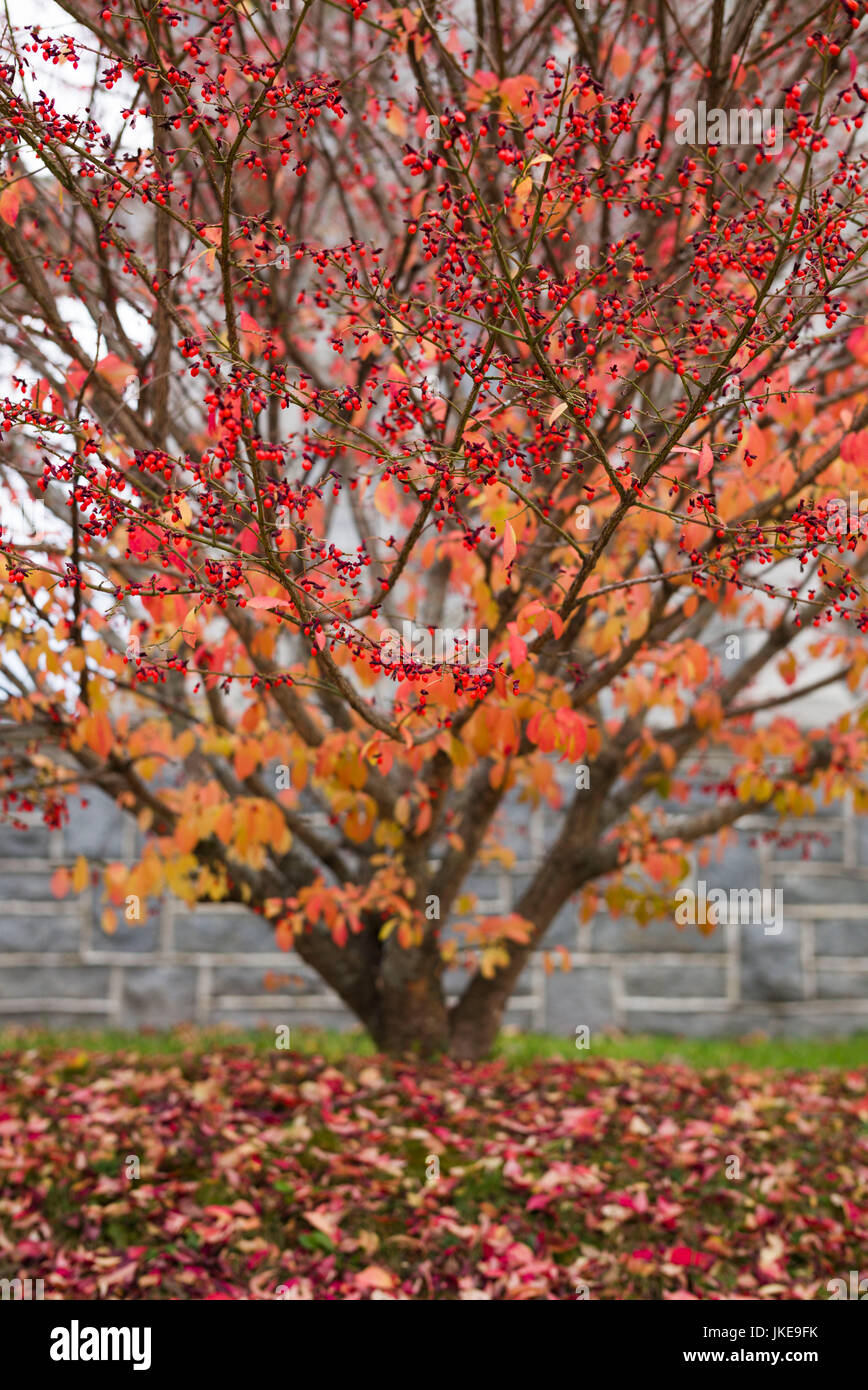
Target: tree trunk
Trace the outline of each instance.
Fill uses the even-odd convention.
[[[450,1055],[457,1059],[475,1061],[483,1059],[491,1050],[499,1034],[503,1014],[514,987],[515,981],[523,966],[523,962],[515,972],[508,967],[505,971],[499,971],[495,980],[487,980],[477,975],[470,984],[452,1018],[449,1046]]]
[[[381,990],[380,1005],[376,1020],[370,1029],[375,1042],[383,1052],[398,1056],[410,1054],[416,1056],[433,1057],[449,1051],[449,1030],[446,1006],[438,985],[423,977],[406,980],[400,989],[386,987]]]
[[[431,935],[418,946],[401,948],[394,935],[384,944],[377,981],[378,1006],[371,1032],[378,1046],[389,1053],[400,1055],[410,1052],[416,1055],[434,1056],[449,1050],[449,1030],[448,1013],[442,987],[442,965],[437,938]]]

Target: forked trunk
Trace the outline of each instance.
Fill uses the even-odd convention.
[[[460,1060],[479,1061],[488,1055],[496,1042],[501,1026],[503,1015],[513,988],[512,976],[500,971],[495,980],[489,980],[479,975],[472,981],[450,1019],[449,1053],[452,1057]]]
[[[384,945],[376,986],[377,1003],[375,1015],[369,1026],[377,1047],[393,1055],[433,1056],[447,1052],[449,1044],[449,1029],[447,1008],[442,986],[442,964],[436,939],[430,938],[417,947],[401,948],[393,935]]]
[[[405,981],[399,989],[386,988],[382,991],[376,1020],[370,1027],[377,1048],[393,1056],[412,1054],[416,1056],[433,1057],[449,1051],[449,1031],[446,1007],[439,987],[423,977]]]

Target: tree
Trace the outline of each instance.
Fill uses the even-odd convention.
[[[646,4],[488,0],[398,8],[356,0],[138,5],[61,0],[62,24],[4,31],[1,83],[0,289],[8,378],[3,410],[2,770],[5,813],[61,823],[72,791],[98,786],[134,815],[148,838],[137,866],[106,866],[104,890],[115,907],[160,893],[244,902],[333,987],[384,1048],[483,1054],[520,973],[563,904],[671,917],[690,848],[767,806],[787,816],[860,787],[866,749],[864,535],[858,488],[868,457],[865,174],[862,4]],[[510,916],[480,917],[462,895],[474,865],[508,858],[497,819],[513,796],[558,807],[556,834]],[[802,729],[789,709],[802,695],[844,682],[849,712]],[[471,962],[462,997],[446,1005],[444,968]],[[711,750],[726,752],[725,776],[706,770]],[[82,886],[86,865],[56,887]]]

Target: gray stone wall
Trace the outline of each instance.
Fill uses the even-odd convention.
[[[715,887],[782,889],[783,930],[771,936],[759,925],[730,923],[707,935],[669,919],[644,928],[603,915],[580,925],[574,904],[560,912],[545,947],[566,947],[572,969],[547,971],[542,954],[533,959],[512,1002],[507,1022],[514,1027],[571,1037],[578,1026],[687,1034],[839,1034],[868,1029],[868,819],[856,819],[844,805],[812,820],[799,820],[797,830],[811,838],[812,858],[805,862],[800,847],[783,848],[762,839],[774,822],[756,817],[744,824],[724,856],[696,868],[693,877]],[[353,1026],[352,1017],[296,956],[275,949],[269,930],[260,919],[234,906],[218,905],[189,910],[171,897],[148,905],[147,920],[106,934],[99,925],[102,906],[91,888],[77,898],[54,900],[49,886],[52,872],[83,854],[95,861],[135,857],[137,828],[108,802],[94,794],[86,811],[76,809],[65,831],[49,832],[39,824],[24,832],[0,826],[0,1024],[34,1024],[64,1027],[160,1028],[191,1020],[200,1024]],[[518,854],[512,869],[481,872],[468,888],[478,894],[478,911],[509,912],[551,832],[541,813],[513,812],[503,834]],[[446,982],[453,992],[461,988],[462,972],[452,972]]]

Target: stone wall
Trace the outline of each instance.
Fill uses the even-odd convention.
[[[774,822],[756,817],[745,824],[724,856],[694,871],[710,887],[782,889],[783,931],[769,936],[760,925],[727,924],[707,935],[665,920],[644,928],[602,916],[579,925],[574,904],[561,911],[545,944],[566,947],[573,969],[547,971],[542,955],[533,959],[511,1004],[509,1025],[569,1037],[578,1026],[700,1035],[747,1033],[833,1034],[868,1029],[868,823],[840,806],[813,821],[801,820],[797,829],[812,836],[812,858],[806,862],[799,847],[770,846],[762,836]],[[58,902],[49,891],[53,870],[83,854],[92,860],[133,858],[138,829],[103,798],[92,796],[87,810],[76,809],[65,831],[0,829],[0,1026],[15,1023],[66,1027],[159,1028],[190,1020],[202,1024],[351,1026],[353,1020],[296,956],[277,951],[263,921],[235,906],[210,906],[191,911],[170,897],[148,906],[147,921],[105,934],[100,924],[101,907],[92,890]],[[510,871],[483,872],[468,887],[479,895],[479,909],[506,913],[526,881],[552,829],[540,813],[524,814],[521,822],[513,814],[504,834],[519,856]],[[457,991],[463,975],[453,972],[447,986]]]

